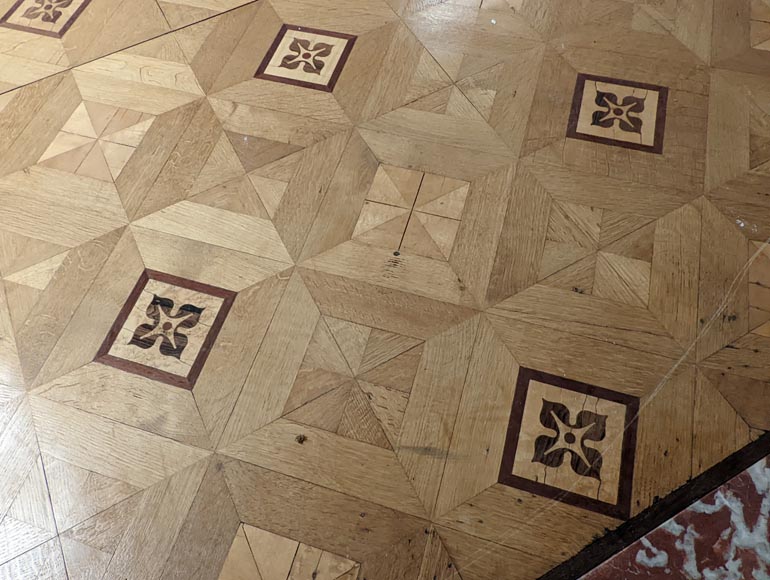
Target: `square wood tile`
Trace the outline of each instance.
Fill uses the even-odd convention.
[[[234,292],[155,271],[147,270],[140,278],[113,325],[97,356],[96,361],[185,389],[192,389],[229,311],[235,296]]]
[[[18,0],[6,14],[0,20],[0,25],[9,28],[57,38],[61,38],[74,23],[92,0]]]
[[[666,87],[580,73],[577,78],[568,128],[567,137],[591,141],[654,153],[662,153],[664,136],[668,91]]]
[[[328,92],[333,90],[357,38],[351,35],[285,24],[281,29],[257,71],[255,77]]]
[[[519,373],[500,474],[500,483],[594,511],[621,518],[629,517],[636,441],[636,418],[638,411],[638,398],[542,372],[522,368]]]

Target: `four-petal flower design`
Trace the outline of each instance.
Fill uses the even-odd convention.
[[[302,65],[304,72],[320,75],[322,70],[325,66],[324,58],[329,57],[332,53],[333,46],[330,44],[319,42],[311,46],[311,41],[307,39],[303,39],[294,37],[288,49],[293,52],[284,56],[279,66],[288,69],[296,69]]]
[[[41,16],[42,22],[52,23],[56,23],[63,13],[61,9],[67,8],[72,4],[73,0],[34,0],[36,6],[29,7],[22,15],[25,18],[33,20]]]
[[[129,343],[144,349],[152,348],[159,338],[161,340],[160,349],[161,354],[179,359],[188,343],[188,337],[180,330],[194,328],[198,323],[203,309],[190,304],[182,304],[174,314],[174,300],[155,295],[147,308],[147,315],[153,322],[149,324],[142,324],[137,327]]]
[[[640,97],[626,96],[619,103],[619,99],[616,94],[597,90],[595,103],[603,109],[595,111],[592,116],[592,125],[596,125],[604,128],[611,128],[617,121],[621,130],[641,134],[643,122],[641,118],[631,114],[644,112],[644,107],[645,99]]]
[[[599,451],[586,445],[586,441],[602,441],[606,434],[606,416],[584,410],[578,413],[574,425],[570,421],[570,411],[565,405],[543,399],[540,420],[543,426],[556,432],[555,436],[544,435],[538,436],[535,442],[535,452],[532,461],[541,463],[549,467],[561,467],[566,454],[570,454],[570,465],[574,472],[580,475],[601,480],[602,455]]]

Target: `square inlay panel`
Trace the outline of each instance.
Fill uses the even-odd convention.
[[[10,28],[58,38],[62,37],[92,0],[18,0],[0,20],[0,25]]]
[[[284,24],[257,71],[254,77],[325,91],[332,91],[352,50],[356,37],[352,35]]]
[[[579,73],[577,79],[567,133],[567,137],[586,140],[649,152],[662,153],[664,135],[668,89],[665,87]]]
[[[522,367],[519,373],[500,474],[500,483],[619,518],[628,518],[630,511],[631,491],[636,440],[636,420],[639,404],[635,397]]]
[[[97,356],[97,361],[140,375],[186,389],[192,389],[234,300],[235,292],[147,269],[137,283],[113,325]]]

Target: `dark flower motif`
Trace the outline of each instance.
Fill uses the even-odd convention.
[[[566,453],[570,454],[570,466],[576,474],[601,480],[600,473],[602,465],[602,457],[599,451],[585,445],[586,441],[601,441],[605,438],[607,416],[583,410],[578,413],[575,424],[570,424],[570,410],[562,404],[543,399],[540,420],[543,426],[556,432],[555,436],[542,435],[537,437],[535,443],[535,453],[532,461],[541,463],[549,467],[561,467]]]
[[[325,63],[322,59],[331,55],[333,46],[329,44],[319,42],[311,47],[310,40],[304,39],[300,39],[295,37],[289,47],[293,54],[289,54],[284,57],[281,62],[280,67],[286,68],[294,70],[302,65],[304,72],[320,75]]]
[[[595,103],[604,109],[595,111],[592,116],[592,125],[608,128],[613,126],[617,120],[618,121],[620,129],[627,132],[640,133],[642,128],[642,119],[637,116],[632,116],[632,113],[640,113],[644,111],[645,98],[627,96],[623,98],[622,102],[618,103],[618,98],[615,94],[601,91],[597,91]]]
[[[36,6],[29,7],[21,16],[32,20],[42,16],[42,22],[52,23],[56,23],[62,14],[61,9],[69,7],[74,0],[34,0]]]
[[[144,349],[152,348],[159,337],[161,339],[160,350],[161,354],[179,359],[188,342],[188,337],[180,330],[192,328],[196,326],[204,309],[188,304],[182,304],[175,313],[171,313],[175,305],[173,300],[155,295],[153,299],[147,308],[146,314],[153,322],[149,324],[143,324],[137,327],[129,343]]]

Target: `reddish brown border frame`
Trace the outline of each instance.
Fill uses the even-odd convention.
[[[522,367],[518,375],[514,399],[506,435],[506,439],[498,481],[502,484],[585,509],[621,519],[630,518],[639,399],[632,396],[547,373]],[[626,414],[621,456],[620,477],[617,504],[612,504],[529,480],[512,474],[515,455],[518,444],[519,432],[529,385],[532,380],[621,404],[626,407]]]
[[[668,88],[662,86],[582,73],[578,73],[570,113],[566,137],[572,138],[658,154],[662,154],[663,150],[668,92]],[[658,95],[658,107],[656,117],[656,122],[654,142],[652,146],[638,144],[607,138],[584,134],[577,131],[577,127],[585,84],[586,80],[592,80],[612,83],[618,85],[657,91]]]
[[[212,347],[231,308],[237,292],[148,269],[143,272],[128,297],[95,357],[95,361],[135,374],[188,390],[192,390],[200,374]],[[110,355],[109,351],[147,283],[152,279],[224,299],[222,305],[187,376],[183,377],[145,365]]]
[[[84,0],[81,5],[77,8],[58,32],[48,31],[37,29],[33,27],[27,27],[6,22],[26,0],[18,0],[4,16],[0,20],[0,26],[12,29],[60,39],[61,39],[89,4],[92,0]]]
[[[270,80],[286,84],[328,92],[332,92],[349,57],[357,37],[353,35],[294,25],[284,24],[281,28],[256,72],[254,78]],[[340,38],[348,41],[327,85],[313,83],[266,74],[265,71],[288,30],[294,30]]]

